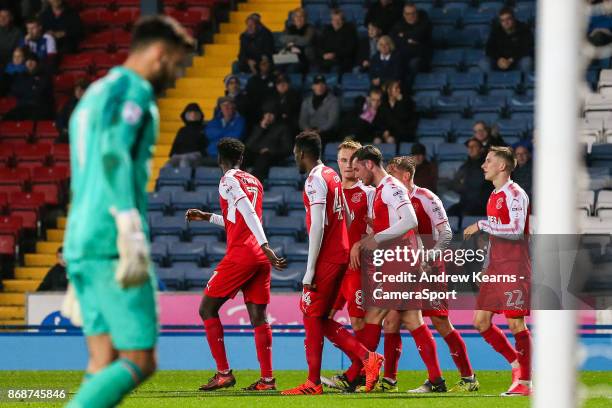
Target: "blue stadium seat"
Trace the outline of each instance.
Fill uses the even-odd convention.
[[[396,154],[397,148],[395,143],[384,143],[382,144],[377,144],[375,145],[381,152],[385,161],[387,161],[391,159],[396,156]]]
[[[447,38],[446,42],[449,47],[476,47],[481,45],[481,35],[480,30],[473,28],[467,28],[462,30],[456,29],[451,30],[446,34]]]
[[[156,190],[161,193],[166,193],[171,194],[175,192],[181,192],[186,191],[187,187],[182,185],[162,185],[164,186],[157,185]]]
[[[506,102],[505,98],[492,95],[477,95],[479,96],[472,97],[470,101],[470,107],[472,112],[477,113],[491,113],[489,112],[501,113],[506,106]]]
[[[452,180],[456,173],[459,168],[465,162],[463,161],[451,160],[453,161],[443,161],[439,164],[438,169],[438,175],[439,179],[444,180]],[[464,156],[468,156],[463,148]]]
[[[413,89],[415,92],[429,90],[442,91],[446,86],[448,81],[447,74],[443,73],[420,73],[416,75],[414,84]]]
[[[304,208],[303,196],[303,192],[299,191],[289,193],[285,193],[285,202],[288,210],[303,210]]]
[[[479,121],[483,121],[488,124],[491,124],[496,122],[501,118],[499,113],[498,113],[476,112],[473,116],[472,118],[474,122]]]
[[[284,252],[286,257],[289,262],[307,262],[308,256],[308,243],[293,243],[284,247]]]
[[[515,95],[508,98],[508,107],[512,113],[519,112],[534,112],[535,101],[533,97],[525,95]]]
[[[435,50],[433,53],[432,61],[431,63],[432,67],[449,67],[457,69],[461,67],[464,57],[464,53],[463,49],[450,49],[446,50]]]
[[[226,243],[220,242],[211,242],[206,244],[206,251],[208,258],[209,262],[219,262],[225,255],[227,248]]]
[[[402,142],[399,147],[398,154],[400,156],[407,156],[412,154],[411,149],[414,143],[408,142]],[[426,149],[426,158],[430,161],[434,159],[435,153],[435,149],[434,145],[428,144],[422,142]],[[428,142],[436,138],[429,138],[424,141]],[[442,141],[439,143],[443,143],[443,139]]]
[[[195,171],[194,183],[196,186],[211,185],[218,186],[220,180],[223,174],[220,168],[216,167],[197,167]]]
[[[287,212],[287,216],[290,217],[297,217],[300,219],[304,219],[306,214],[305,213],[305,209],[296,209],[294,210],[290,210]]]
[[[463,216],[461,222],[461,228],[462,230],[480,220],[484,220],[485,216]]]
[[[420,113],[424,113],[428,112],[432,110],[432,96],[429,95],[419,94],[413,97],[416,107],[416,112]]]
[[[200,263],[206,258],[206,244],[199,242],[179,242],[168,245],[168,256],[171,262],[193,262]]]
[[[451,8],[445,7],[444,9],[436,8],[432,9],[430,13],[430,18],[435,27],[444,26],[449,26],[454,27],[458,25],[462,15],[462,10],[455,8]]]
[[[184,286],[185,275],[184,271],[174,267],[166,268],[156,267],[155,269],[157,277],[162,281],[168,290],[173,290],[175,291],[182,290]]]
[[[521,138],[520,138],[516,136],[503,136],[504,142],[511,146],[513,146],[521,141]]]
[[[452,130],[452,122],[449,120],[423,119],[421,119],[418,124],[417,130],[417,134],[419,138],[426,137],[442,137],[447,138]]]
[[[464,67],[467,68],[473,67],[477,67],[481,60],[485,57],[485,53],[483,49],[466,49],[464,52]]]
[[[432,157],[436,155],[437,155],[438,150],[438,146],[444,143],[445,143],[446,139],[442,137],[429,137],[422,139],[418,139],[420,140],[418,141],[426,147],[427,155],[428,157]]]
[[[528,89],[534,89],[535,87],[535,78],[536,80],[535,72],[532,72],[525,75],[525,85],[527,88]]]
[[[219,238],[217,236],[213,235],[195,235],[197,236],[192,236],[192,242],[202,243],[206,245],[206,244],[210,243],[219,242]]]
[[[223,236],[225,231],[223,227],[208,222],[200,221],[193,221],[188,223],[188,230],[189,234],[192,238],[199,236],[213,236],[217,238],[217,239]]]
[[[148,210],[161,211],[163,212],[168,210],[170,207],[170,193],[166,192],[153,192],[148,194]]]
[[[181,237],[177,235],[156,235],[158,236],[152,235],[152,242],[162,242],[168,244],[180,241]]]
[[[524,136],[527,131],[527,127],[525,122],[514,119],[503,119],[496,122],[496,124],[502,137],[506,138],[506,136],[512,137],[516,137],[520,138]]]
[[[289,246],[292,245],[297,244],[295,237],[289,236],[272,236],[268,237],[268,239],[270,246],[275,247],[276,247],[280,246],[284,248]]]
[[[172,208],[175,210],[186,210],[192,208],[200,209],[204,209],[207,205],[208,199],[208,194],[204,192],[176,192],[172,194]]]
[[[355,91],[366,92],[370,87],[370,79],[367,74],[345,73],[342,78],[342,91]]]
[[[499,12],[504,5],[504,1],[500,0],[496,1],[491,1],[481,2],[479,5],[479,11],[481,12],[487,10],[491,10],[496,14]]]
[[[191,180],[192,168],[184,168],[164,167],[160,169],[159,176],[157,180],[157,186],[182,186],[183,188],[187,188]]]
[[[492,96],[496,96],[503,97],[507,99],[510,97],[513,97],[516,93],[517,92],[513,89],[492,89],[488,91],[488,95]]]
[[[294,266],[290,264],[287,270],[281,271],[272,270],[271,277],[271,285],[272,289],[285,289],[298,290],[300,286],[306,268],[306,264],[301,263]]]
[[[459,231],[459,226],[460,222],[459,217],[455,216],[449,216],[448,219],[451,229],[453,233],[458,233]]]
[[[463,114],[467,110],[469,106],[469,102],[468,97],[464,96],[442,96],[433,99],[432,107],[434,112],[441,113],[454,113]]]
[[[293,192],[299,189],[293,186],[271,186],[265,191],[278,192],[284,193],[289,192]]]
[[[150,249],[150,253],[151,259],[154,263],[163,264],[166,260],[167,254],[168,254],[167,250],[168,246],[167,243],[163,242],[156,241],[151,243]]]
[[[452,124],[453,130],[455,137],[468,137],[468,138],[473,136],[473,132],[474,120],[472,119],[456,119],[458,120],[453,120]]]
[[[336,160],[337,156],[337,149],[340,143],[334,142],[330,142],[325,145],[323,155],[323,160],[327,162],[328,161],[332,161]]]
[[[519,71],[507,71],[505,72],[493,71],[487,74],[487,85],[489,89],[517,89],[521,85],[522,79],[522,73]]]
[[[344,112],[349,112],[356,108],[356,104],[359,103],[359,100],[365,99],[367,95],[365,91],[343,91],[341,99],[341,107]]]
[[[305,3],[304,7],[307,13],[309,22],[314,25],[318,25],[321,20],[322,13],[329,13],[329,10],[327,6],[324,1],[320,1],[320,4],[309,4],[314,2],[309,0],[308,4]]]
[[[284,205],[284,194],[281,192],[266,192],[264,194],[263,201],[262,205],[264,209],[279,211]]]
[[[323,74],[326,80],[326,84],[330,89],[335,87],[338,86],[338,75],[334,73],[326,73],[324,74]],[[316,75],[321,75],[319,74],[311,73],[307,75],[306,76],[304,82],[304,89],[310,89],[312,85],[313,80]]]
[[[449,88],[454,92],[458,90],[469,90],[480,91],[484,84],[485,80],[483,73],[469,72],[467,73],[453,73],[449,74]]]
[[[296,73],[289,73],[288,76],[289,81],[292,87],[300,91],[303,87],[303,78],[302,74]]]
[[[293,186],[297,188],[302,178],[298,170],[295,166],[289,167],[279,167],[275,166],[270,168],[267,182],[269,186],[277,186],[281,185],[286,186]]]
[[[497,10],[492,8],[484,7],[481,6],[477,12],[464,13],[462,20],[463,25],[466,27],[477,25],[490,24],[497,16]],[[494,4],[499,4],[498,2]]]
[[[612,168],[612,144],[596,144],[592,146],[591,153],[589,157],[590,161],[590,165],[594,167],[607,167]]]
[[[365,12],[362,5],[352,4],[344,4],[339,7],[343,12],[347,21],[353,22],[357,25],[362,25],[365,16]]]
[[[303,219],[299,219],[288,217],[277,216],[270,219],[269,223],[266,227],[267,233],[271,235],[288,235],[298,237],[304,227],[303,223]]]
[[[467,156],[467,152],[465,146],[461,144],[453,143],[441,143],[437,148],[437,156],[439,162],[450,161],[464,161]]]
[[[447,46],[448,38],[452,28],[447,26],[440,26],[433,30],[432,35],[432,40],[434,48],[443,48]]]
[[[185,230],[185,226],[186,222],[183,215],[177,215],[179,216],[174,216],[156,217],[151,220],[151,232],[152,236],[169,235],[180,237],[182,237]]]
[[[198,267],[198,265],[193,263],[180,263],[182,264],[177,264],[177,268],[181,268],[183,270],[185,278],[185,289],[189,290],[192,289],[203,289],[208,281],[212,276],[214,272],[214,268],[206,268]],[[175,265],[173,265],[173,269],[175,269]]]

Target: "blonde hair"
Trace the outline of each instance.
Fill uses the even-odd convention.
[[[389,48],[392,53],[395,49],[395,45],[394,42],[391,37],[387,35],[382,35],[378,40],[377,45],[381,42],[386,42],[389,47]]]
[[[495,156],[500,158],[506,162],[507,169],[509,173],[513,172],[517,165],[516,155],[515,157],[514,151],[511,147],[503,146],[491,146],[490,150]]]
[[[339,145],[337,151],[339,151],[343,149],[348,149],[357,150],[363,146],[357,141],[347,138]]]
[[[405,171],[410,173],[413,178],[416,170],[416,163],[413,156],[398,156],[390,160],[387,165],[387,169],[394,167],[400,170]]]
[[[305,9],[303,7],[299,7],[291,11],[291,15],[293,16],[297,15],[301,15],[305,18],[307,17],[307,13]]]

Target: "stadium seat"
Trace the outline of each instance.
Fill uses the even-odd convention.
[[[480,46],[481,40],[481,34],[479,30],[475,28],[468,28],[464,29],[457,29],[449,30],[446,34],[446,44],[450,47],[475,47]]]
[[[60,186],[56,184],[33,184],[31,187],[31,192],[43,194],[45,204],[52,206],[56,206],[59,205],[62,199],[61,194]]]
[[[501,113],[506,106],[506,100],[502,97],[491,95],[478,95],[470,99],[470,108],[472,112],[477,113]]]
[[[35,134],[36,138],[40,141],[49,139],[49,141],[55,140],[59,134],[54,122],[52,121],[40,121],[36,123]]]
[[[70,160],[70,149],[68,144],[54,144],[52,150],[52,154],[51,152],[52,159],[55,164],[68,164]]]
[[[303,193],[300,191],[296,191],[294,192],[289,192],[285,193],[285,203],[288,210],[303,210],[304,208]]]
[[[208,194],[204,192],[173,192],[171,200],[171,205],[174,210],[184,211],[193,208],[198,209],[202,209],[206,208],[208,200]]]
[[[468,97],[464,96],[442,96],[432,99],[432,109],[439,114],[442,113],[453,113],[462,114],[467,110],[469,106]]]
[[[300,234],[303,229],[303,220],[298,219],[289,217],[276,216],[270,218],[269,223],[266,227],[267,233],[271,235],[288,235],[293,236],[297,238]]]
[[[99,53],[95,54],[93,62],[96,69],[108,69],[123,63],[127,57],[127,53],[122,52],[118,52],[113,54],[105,53]]]
[[[16,255],[17,247],[17,241],[15,237],[11,235],[5,234],[0,233],[0,256],[4,256],[13,257]],[[0,221],[1,223],[1,218]]]
[[[479,73],[480,71],[479,64],[481,60],[485,57],[485,52],[481,49],[465,49],[464,54],[464,69],[468,69],[472,68],[477,67]]]
[[[33,210],[37,211],[44,207],[45,203],[45,198],[42,193],[30,192],[12,192],[9,197],[9,205],[12,210]]]
[[[443,26],[449,26],[454,27],[458,25],[461,19],[462,13],[462,9],[444,7],[443,9],[437,8],[432,9],[430,14],[430,18],[432,22],[436,27]]]
[[[150,255],[152,261],[158,264],[164,264],[166,260],[168,252],[168,246],[166,242],[161,242],[157,241],[151,243],[150,250]]]
[[[519,71],[507,71],[505,72],[493,71],[487,74],[487,85],[489,89],[517,89],[520,85],[522,81],[522,73]]]
[[[448,81],[447,74],[443,73],[420,73],[416,75],[414,83],[413,88],[414,92],[431,90],[438,91],[442,91],[446,86]]]
[[[463,216],[461,222],[461,228],[462,230],[475,223],[485,218],[485,216]]]
[[[272,288],[277,289],[288,289],[297,290],[300,288],[302,279],[306,269],[306,263],[291,263],[286,270],[280,272],[273,270],[271,274],[271,284]]]
[[[193,221],[188,223],[188,231],[193,241],[198,240],[195,238],[202,236],[211,236],[218,240],[223,237],[225,228],[208,222],[197,221]]]
[[[63,55],[59,66],[59,70],[63,72],[70,71],[86,71],[90,70],[93,65],[94,58],[93,60],[94,54],[88,53],[72,54]]]
[[[391,159],[396,156],[397,151],[397,147],[395,143],[384,143],[382,144],[377,144],[375,145],[381,152],[385,161],[387,161]]]
[[[339,80],[338,75],[334,73],[327,73],[323,74],[326,80],[327,86],[331,89],[338,86]],[[311,73],[305,76],[303,87],[307,90],[310,90],[312,86],[313,80],[315,76],[320,74]]]
[[[416,112],[423,114],[429,113],[432,109],[432,96],[427,94],[419,93],[413,97],[416,107]],[[437,94],[436,97],[440,94],[436,91]]]
[[[26,140],[32,136],[34,132],[34,122],[30,121],[0,121],[0,140],[6,140],[11,139]]]
[[[39,212],[34,209],[17,209],[9,208],[9,215],[19,217],[22,219],[22,228],[25,230],[29,230],[38,233],[40,227],[39,216]]]
[[[37,167],[48,164],[48,160],[51,154],[52,149],[50,144],[37,143],[39,144],[24,145],[20,148],[18,153],[16,157],[16,161],[19,167],[28,167],[32,168]]]
[[[218,186],[221,178],[223,174],[220,168],[216,167],[197,167],[195,170],[194,182],[196,186]]]
[[[186,188],[190,185],[192,169],[190,168],[184,168],[164,167],[160,169],[159,176],[157,180],[157,186],[183,186],[181,187]]]
[[[185,226],[186,222],[183,214],[178,216],[170,216],[156,217],[151,220],[151,232],[152,236],[170,235],[181,238],[185,230]]]
[[[208,281],[212,276],[214,272],[214,268],[202,268],[197,265],[193,263],[179,263],[172,266],[173,271],[177,271],[184,273],[184,286],[186,290],[195,289],[202,290],[205,286]]]
[[[15,98],[10,96],[6,97],[0,97],[0,115],[4,115],[16,107],[17,102]]]
[[[155,269],[157,277],[162,281],[168,290],[172,290],[176,291],[184,289],[185,271],[176,267],[162,268],[164,267],[156,267]]]
[[[29,169],[23,168],[0,168],[0,185],[15,185],[19,186],[23,188],[25,184],[29,181],[31,177],[31,173]]]
[[[485,6],[485,7],[481,4],[477,12],[464,13],[462,20],[462,24],[466,27],[477,25],[490,24],[497,16],[498,9],[491,7]],[[502,3],[491,3],[491,2],[487,4],[493,4],[498,5]]]
[[[432,67],[448,67],[456,69],[459,69],[463,63],[464,57],[464,53],[463,49],[449,49],[447,50],[434,50],[431,63]]]
[[[11,163],[15,156],[14,155],[14,148],[12,145],[0,143],[0,164],[4,166],[8,166]]]
[[[206,244],[206,251],[208,255],[208,260],[211,262],[219,262],[225,255],[227,248],[226,243],[220,242],[210,242]]]
[[[148,210],[160,211],[165,212],[169,210],[171,206],[171,194],[168,192],[152,192],[148,194]]]
[[[323,160],[326,162],[330,161],[334,161],[337,159],[337,155],[338,147],[340,143],[336,142],[330,142],[325,145],[323,155]]]
[[[200,263],[206,258],[206,244],[201,242],[178,242],[169,244],[168,249],[168,257],[172,263],[177,262],[193,262]]]
[[[96,33],[89,35],[84,39],[80,42],[79,46],[81,50],[95,51],[108,51],[112,45],[114,41],[114,35],[113,31],[109,30]],[[99,20],[99,13],[98,18]]]
[[[266,192],[263,197],[263,201],[262,205],[264,209],[279,211],[284,205],[284,194],[281,192]]]
[[[612,144],[599,144],[597,145],[593,145],[592,150],[590,156],[590,165],[594,167],[605,167],[612,168]]]
[[[439,162],[450,161],[455,163],[459,161],[463,162],[467,155],[466,148],[462,144],[452,143],[441,143],[437,148],[437,156]]]
[[[462,161],[441,161],[438,167],[438,176],[440,180],[452,180],[455,176],[458,170],[464,162]],[[465,150],[464,155],[465,157]]]
[[[297,188],[302,178],[298,170],[295,166],[289,167],[282,167],[274,166],[270,168],[267,182],[269,186],[293,186]]]
[[[419,138],[428,137],[440,137],[447,138],[452,130],[452,124],[450,120],[421,119],[418,124],[417,130],[417,134]]]
[[[499,130],[499,131],[503,138],[510,137],[514,137],[521,138],[525,135],[527,131],[527,127],[525,122],[512,119],[500,119],[495,124]]]
[[[455,216],[449,216],[448,219],[452,232],[456,234],[457,233],[460,231],[460,222],[459,217]]]
[[[438,147],[440,145],[446,142],[446,139],[442,137],[426,137],[428,138],[421,139],[418,141],[426,147],[427,155],[429,157],[431,157],[437,155]]]
[[[0,235],[9,235],[13,237],[17,240],[21,237],[21,231],[23,224],[22,218],[17,216],[0,216]]]
[[[307,262],[308,258],[308,243],[293,243],[284,246],[284,252],[286,257],[289,262]]]
[[[458,90],[467,90],[480,91],[483,86],[485,81],[483,73],[473,72],[466,73],[453,73],[449,74],[448,78],[449,82],[449,87],[453,93]]]
[[[597,196],[597,200],[595,210],[595,215],[600,216],[604,210],[608,210],[612,209],[612,190],[600,190]]]
[[[515,95],[508,98],[508,107],[512,113],[519,112],[534,112],[535,101],[533,97],[519,95]]]

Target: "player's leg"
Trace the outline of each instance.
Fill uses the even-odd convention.
[[[510,389],[504,395],[508,396],[519,395],[530,395],[531,391],[531,337],[530,332],[526,325],[524,317],[512,312],[507,312],[506,314],[509,327],[515,338],[515,342],[519,371],[518,381],[512,385]]]
[[[385,392],[397,392],[397,376],[399,361],[402,350],[402,341],[400,333],[401,323],[400,313],[396,311],[389,311],[385,318],[383,323],[384,337],[384,354],[385,360],[383,377],[379,384],[378,389]]]
[[[409,310],[401,312],[401,319],[403,324],[411,333],[421,357],[426,366],[428,373],[428,380],[421,386],[408,392],[418,393],[445,392],[447,391],[446,385],[440,367],[437,355],[437,347],[432,333],[424,321],[420,310]]]
[[[382,323],[389,311],[388,310],[375,307],[367,309],[364,319],[365,323],[362,336],[362,343],[371,351],[376,351],[378,347],[380,340],[382,329]]]
[[[87,336],[86,340],[88,351],[88,364],[85,375],[85,380],[87,380],[117,359],[118,353],[113,347],[109,334],[99,334],[101,335]]]

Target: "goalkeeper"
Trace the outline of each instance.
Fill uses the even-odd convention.
[[[158,133],[159,117],[155,97],[175,80],[194,41],[177,22],[167,17],[156,16],[141,19],[134,28],[130,53],[124,65],[112,69],[109,74],[90,87],[74,111],[70,124],[71,168],[71,202],[64,248],[72,290],[68,292],[64,309],[75,321],[79,304],[89,355],[89,361],[83,383],[68,407],[113,407],[155,371],[155,349],[158,327],[155,293],[156,281],[149,262],[148,227],[146,221],[147,200],[146,187],[149,177],[149,163]],[[77,302],[70,298],[76,292]]]

